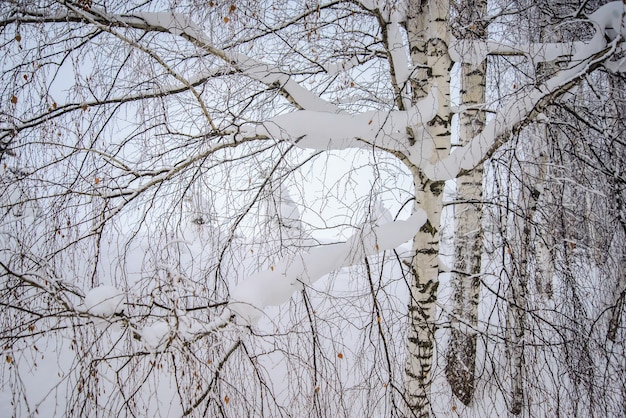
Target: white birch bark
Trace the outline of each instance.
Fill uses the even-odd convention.
[[[450,342],[447,354],[446,375],[454,395],[466,405],[470,405],[475,389],[475,367],[477,334],[472,330],[477,327],[482,248],[481,210],[483,169],[481,164],[456,180],[456,198],[454,222],[454,270],[452,278],[453,293]],[[464,110],[460,114],[460,145],[466,145],[475,136],[481,132],[485,124],[485,113],[482,109],[485,101],[486,61],[477,64],[463,63],[461,69],[461,106]],[[487,3],[483,0],[466,0],[460,6],[457,26],[460,30],[459,39],[482,40],[486,34],[486,26],[480,19],[486,15]]]
[[[411,298],[409,304],[409,324],[407,348],[406,381],[406,396],[413,416],[426,417],[430,415],[429,391],[432,380],[431,370],[433,365],[436,305],[438,284],[439,262],[439,230],[444,182],[429,180],[416,166],[411,166],[415,187],[415,205],[425,210],[427,215],[427,221],[414,238],[413,248],[415,253],[412,264]],[[411,82],[414,102],[426,96],[434,87],[439,97],[436,117],[424,127],[434,141],[434,151],[431,156],[431,164],[449,155],[450,139],[450,123],[451,119],[449,105],[451,60],[448,53],[449,25],[449,1],[437,1],[411,0],[409,4],[407,14],[407,28],[412,62],[414,70]]]

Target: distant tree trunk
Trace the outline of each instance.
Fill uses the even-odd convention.
[[[609,151],[614,175],[609,181],[611,194],[614,198],[613,209],[619,224],[611,240],[619,239],[619,235],[626,239],[626,203],[624,199],[624,183],[619,179],[623,177],[625,156],[624,151],[617,141],[612,141]],[[626,251],[615,255],[617,260],[616,282],[614,286],[610,319],[608,324],[607,337],[612,342],[618,341],[618,332],[620,328],[624,330],[623,319],[626,309]],[[608,76],[611,94],[610,98],[616,107],[615,111],[616,115],[624,115],[626,111],[626,80],[615,76]],[[621,117],[616,117],[617,125],[612,133],[616,138],[626,127],[626,121]],[[624,392],[624,398],[623,407],[626,414],[626,392]],[[603,259],[606,260],[606,254]]]
[[[431,371],[433,363],[436,306],[439,268],[439,231],[444,181],[430,181],[415,167],[410,167],[413,174],[415,187],[415,206],[423,208],[428,216],[427,222],[414,238],[413,248],[415,253],[412,264],[411,298],[409,304],[409,321],[406,374],[406,392],[412,416],[427,417],[430,413],[429,391],[432,380]],[[435,151],[431,157],[433,162],[448,155],[450,144],[450,124],[451,118],[449,106],[451,60],[448,53],[449,25],[449,5],[447,1],[435,1],[413,0],[409,2],[407,14],[407,28],[414,71],[411,81],[414,102],[425,97],[432,88],[438,89],[438,103],[437,116],[424,128],[434,143]]]
[[[538,275],[542,274],[542,267],[538,265],[537,242],[540,238],[536,228],[540,200],[547,173],[545,153],[540,144],[529,143],[527,159],[537,163],[533,168],[518,175],[521,182],[517,199],[519,203],[515,210],[521,215],[512,226],[507,251],[510,255],[510,273],[507,293],[506,340],[510,377],[510,390],[509,409],[512,414],[517,415],[521,414],[524,403],[525,394],[524,387],[528,382],[525,371],[526,363],[526,354],[525,343],[530,331],[527,322],[527,314],[531,301],[529,289],[534,281],[530,278],[535,277],[534,283],[538,286],[533,291],[539,291]],[[530,135],[538,138],[546,134],[544,126],[538,126],[536,135]],[[548,276],[546,283],[541,283],[541,286],[546,286],[550,279]]]
[[[507,354],[509,358],[509,365],[511,376],[511,383],[510,390],[511,396],[509,409],[512,414],[517,415],[521,413],[524,402],[524,387],[523,389],[525,360],[524,351],[524,336],[526,325],[525,307],[527,306],[527,290],[526,283],[519,276],[514,275],[510,284],[509,291],[507,297],[508,302],[507,313],[506,337],[507,345]]]
[[[458,178],[456,182],[456,199],[454,221],[454,272],[452,278],[453,291],[452,325],[446,365],[446,376],[456,397],[467,406],[473,398],[475,387],[476,331],[478,312],[482,248],[481,205],[483,190],[482,184],[483,170],[481,164],[469,173]],[[461,69],[461,103],[463,110],[460,114],[460,144],[465,145],[476,135],[482,131],[485,123],[485,113],[483,107],[485,100],[486,70],[486,60],[477,65],[463,63]],[[457,38],[472,40],[484,39],[486,35],[486,24],[481,20],[486,14],[486,0],[466,0],[461,3],[456,27],[460,29]]]

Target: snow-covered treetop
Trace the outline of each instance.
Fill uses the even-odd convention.
[[[301,148],[324,151],[352,148],[380,150],[391,154],[432,180],[446,180],[477,167],[492,154],[511,131],[541,114],[547,104],[566,92],[594,69],[601,67],[614,72],[626,72],[624,49],[626,5],[620,1],[608,3],[582,19],[596,31],[587,41],[512,45],[495,40],[446,39],[451,60],[477,65],[493,54],[520,55],[535,63],[561,60],[560,70],[541,84],[519,90],[495,113],[480,134],[445,157],[437,157],[435,142],[426,128],[449,97],[434,83],[426,97],[416,103],[412,99],[410,78],[415,69],[411,59],[405,22],[406,12],[403,5],[379,1],[362,1],[356,5],[376,15],[385,32],[386,62],[399,100],[359,101],[350,108],[324,92],[305,87],[306,75],[290,73],[288,66],[229,44],[223,40],[218,47],[207,27],[202,26],[189,15],[172,12],[137,11],[117,14],[95,7],[82,8],[68,3],[67,7],[48,10],[20,6],[19,13],[4,20],[2,26],[20,22],[86,23],[149,55],[161,65],[169,83],[144,83],[129,91],[123,88],[104,91],[103,97],[86,95],[86,100],[58,106],[54,101],[48,114],[14,119],[11,126],[3,124],[0,139],[7,142],[16,135],[63,113],[88,110],[91,106],[134,102],[149,98],[158,98],[184,91],[196,100],[206,126],[195,129],[195,140],[203,143],[189,154],[172,152],[173,158],[153,157],[161,166],[141,167],[141,163],[128,164],[113,151],[110,155],[100,150],[110,166],[122,180],[103,191],[100,177],[95,177],[96,196],[120,203],[108,213],[108,219],[115,217],[125,205],[150,188],[155,188],[198,163],[243,144],[266,140],[271,145],[286,142]],[[424,222],[422,214],[416,211],[407,221],[393,222],[341,244],[313,249],[299,261],[277,266],[274,271],[259,273],[234,291],[232,310],[247,318],[253,318],[258,310],[269,305],[283,302],[303,283],[311,283],[322,275],[381,249],[389,249],[409,239]],[[200,99],[197,87],[207,80],[228,73],[246,79],[264,93],[275,90],[288,100],[278,105],[274,100],[251,118],[247,113],[228,119],[232,106],[238,106],[247,93],[233,98],[226,94],[220,103]],[[182,65],[172,65],[131,36],[133,31],[171,36],[200,52],[195,55],[206,57],[207,64],[192,71]],[[364,48],[367,54],[354,56],[343,62],[326,62],[317,69],[328,78],[357,67],[375,55],[375,50]],[[277,202],[278,214],[291,227],[300,227],[299,213],[291,200],[281,191],[282,198]],[[230,86],[220,80],[211,88],[228,90]],[[397,237],[385,232],[399,228]],[[225,160],[233,161],[240,156],[229,155]],[[194,142],[186,137],[184,147]],[[169,111],[180,111],[176,104]],[[190,130],[180,129],[184,137]],[[92,229],[100,231],[101,222]],[[90,297],[101,296],[101,290]],[[116,312],[117,306],[105,312]]]
[[[286,72],[273,65],[236,50],[217,48],[199,25],[186,15],[172,12],[137,12],[133,14],[116,15],[94,7],[84,10],[80,8],[48,16],[42,12],[27,14],[23,19],[52,20],[87,20],[103,30],[109,30],[110,25],[168,33],[184,38],[199,48],[222,60],[243,75],[271,87],[278,87],[297,110],[279,114],[260,123],[242,127],[236,131],[227,129],[221,134],[234,135],[240,139],[266,137],[289,141],[302,148],[322,150],[373,147],[390,152],[422,170],[425,175],[434,180],[452,179],[465,170],[470,170],[489,157],[505,135],[518,125],[541,113],[542,103],[565,92],[581,78],[597,67],[604,66],[608,71],[621,72],[626,71],[623,40],[626,33],[623,2],[617,1],[606,4],[584,19],[595,29],[595,35],[590,40],[564,43],[545,43],[514,45],[492,40],[482,41],[455,39],[450,40],[449,52],[452,60],[476,65],[491,54],[522,55],[536,63],[566,57],[567,66],[533,91],[520,91],[495,116],[481,134],[443,160],[433,160],[432,140],[421,127],[435,116],[438,100],[438,93],[435,87],[428,98],[415,105],[410,104],[410,85],[407,81],[413,69],[409,57],[406,31],[401,24],[406,17],[402,3],[389,6],[386,2],[366,1],[360,4],[367,10],[375,10],[387,25],[387,40],[395,83],[402,88],[400,94],[407,110],[347,112],[334,103],[306,88]],[[188,88],[193,88],[194,82],[177,77]],[[197,74],[196,79],[202,80],[208,74]]]

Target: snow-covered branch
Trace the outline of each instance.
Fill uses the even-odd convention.
[[[430,95],[407,111],[375,111],[356,114],[326,112],[305,110],[292,112],[274,117],[260,125],[253,128],[242,129],[242,138],[263,136],[267,136],[295,143],[298,147],[322,150],[356,148],[370,148],[374,146],[385,149],[404,152],[408,150],[408,135],[407,128],[412,127],[418,127],[435,117],[438,99],[436,89],[431,89]]]
[[[231,293],[231,301],[228,308],[245,322],[251,324],[258,320],[262,314],[263,309],[269,306],[279,305],[288,301],[295,292],[302,289],[304,285],[309,285],[315,282],[325,275],[341,268],[350,266],[357,263],[367,256],[398,247],[402,243],[409,241],[426,221],[426,212],[420,209],[415,212],[406,220],[392,222],[381,226],[363,230],[358,232],[345,242],[314,247],[308,252],[287,260],[280,261],[269,270],[256,273],[236,286]]]
[[[279,88],[292,103],[302,109],[317,111],[336,112],[338,108],[304,87],[291,78],[288,73],[275,66],[257,60],[244,54],[233,51],[228,51],[216,48],[200,27],[187,15],[170,11],[160,12],[139,12],[127,15],[112,14],[93,6],[87,10],[69,4],[70,11],[64,12],[54,12],[49,14],[44,11],[31,11],[27,9],[20,12],[24,17],[19,23],[63,23],[72,22],[81,23],[86,20],[104,31],[111,32],[112,28],[130,28],[150,32],[160,32],[167,33],[184,38],[201,49],[221,59],[241,73],[268,86]],[[8,19],[0,22],[0,27],[12,23],[13,19]],[[204,74],[199,74],[196,79],[206,78]]]
[[[598,29],[596,35],[588,42],[528,45],[524,47],[513,47],[493,42],[464,44],[458,42],[450,51],[460,59],[464,48],[469,48],[471,53],[464,54],[462,59],[475,64],[483,60],[488,53],[513,53],[524,50],[524,54],[536,61],[549,61],[567,54],[569,65],[536,89],[519,91],[496,115],[479,135],[444,160],[431,161],[434,150],[433,140],[423,128],[415,130],[414,144],[409,145],[407,129],[418,127],[435,117],[437,106],[437,93],[435,88],[431,89],[430,95],[408,111],[366,112],[355,115],[331,113],[323,111],[298,111],[275,117],[243,135],[265,135],[293,142],[303,148],[311,148],[320,150],[375,147],[405,155],[410,162],[418,167],[432,180],[445,180],[455,178],[461,171],[470,170],[490,156],[508,133],[540,114],[545,106],[577,84],[582,78],[600,66],[620,69],[624,64],[624,60],[614,62],[609,60],[621,49],[625,32],[624,15],[625,5],[621,2],[614,2],[601,7],[588,18]]]
[[[121,16],[114,19],[122,23],[146,30],[157,30],[171,33],[187,39],[194,44],[214,55],[221,58],[242,73],[253,79],[268,85],[280,88],[285,94],[296,106],[307,110],[332,112],[337,111],[336,106],[324,100],[292,79],[288,74],[276,67],[262,62],[244,54],[233,51],[226,51],[215,47],[199,26],[186,16],[171,12],[154,13],[144,12],[131,16]]]
[[[488,55],[515,55],[524,56],[535,64],[563,59],[565,61],[570,61],[582,55],[590,56],[605,48],[608,43],[618,38],[623,39],[626,33],[625,16],[625,4],[619,0],[604,5],[588,16],[587,21],[597,29],[595,35],[589,42],[577,41],[573,42],[510,44],[489,40],[451,39],[449,50],[452,61],[468,63],[475,66],[484,61]],[[606,61],[605,66],[610,72],[626,71],[625,60],[621,59],[617,61]],[[618,49],[623,52],[624,47],[620,45]]]
[[[422,169],[426,176],[434,180],[445,180],[455,178],[462,170],[471,170],[490,156],[497,148],[507,134],[540,114],[547,105],[566,92],[597,68],[611,63],[611,59],[622,46],[626,31],[624,20],[626,6],[621,2],[613,2],[602,7],[590,16],[590,20],[600,29],[590,42],[572,47],[573,54],[568,66],[538,87],[531,90],[521,90],[500,110],[479,135],[475,137],[466,145],[458,149],[448,157],[432,164],[420,156],[422,149],[418,148],[408,157]],[[615,28],[620,28],[621,35],[615,35]]]

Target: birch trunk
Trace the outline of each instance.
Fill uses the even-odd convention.
[[[507,342],[507,351],[509,359],[509,365],[511,376],[511,382],[510,391],[511,395],[509,409],[512,414],[517,415],[521,414],[524,403],[524,375],[525,361],[524,338],[526,326],[527,286],[525,280],[515,275],[512,279],[510,286],[510,290],[507,296],[508,305],[507,314],[506,338]]]
[[[521,414],[524,405],[525,391],[525,347],[527,328],[527,313],[529,305],[529,286],[531,282],[531,277],[541,274],[540,267],[531,266],[530,259],[537,259],[533,252],[536,242],[540,240],[535,228],[538,204],[546,177],[547,158],[541,147],[535,148],[536,156],[531,147],[530,153],[532,160],[537,162],[534,172],[528,173],[521,178],[523,182],[519,199],[520,203],[517,210],[524,215],[519,225],[514,225],[511,240],[511,261],[512,271],[507,296],[507,310],[506,339],[509,367],[511,375],[510,398],[509,411],[515,415]],[[539,126],[538,130],[545,133],[545,127]]]
[[[415,205],[425,210],[429,219],[414,238],[413,248],[415,255],[412,262],[412,276],[408,331],[406,375],[406,397],[413,416],[426,417],[430,415],[429,391],[432,380],[431,371],[434,361],[435,321],[439,266],[439,232],[444,182],[428,180],[416,167],[410,167],[414,177],[415,189]],[[417,101],[427,95],[431,88],[437,88],[439,97],[437,115],[426,127],[427,133],[434,141],[435,151],[431,157],[433,162],[448,155],[450,144],[450,116],[449,101],[451,60],[448,54],[449,24],[449,5],[447,1],[410,0],[407,14],[407,29],[414,72],[411,81],[413,100]]]
[[[528,135],[526,149],[527,155],[523,158],[535,164],[519,175],[519,193],[516,197],[519,202],[515,209],[522,216],[514,218],[509,239],[510,267],[510,277],[507,290],[506,341],[509,371],[511,376],[509,410],[514,415],[520,415],[524,406],[525,393],[524,388],[527,383],[525,370],[526,364],[526,341],[528,337],[527,314],[532,295],[543,297],[547,295],[547,289],[551,289],[551,273],[542,271],[550,266],[542,257],[546,256],[538,243],[542,241],[536,226],[541,215],[538,211],[545,198],[543,192],[548,172],[548,164],[547,151],[542,143],[533,143],[532,138],[544,138],[548,135],[544,125],[535,127],[534,135]],[[519,154],[524,155],[523,147]],[[546,278],[539,278],[544,273]],[[535,288],[531,287],[534,281]]]
[[[520,204],[517,209],[524,215],[519,225],[513,225],[513,235],[510,240],[511,268],[510,280],[506,296],[507,302],[506,329],[506,343],[508,359],[508,366],[510,374],[510,388],[509,411],[514,415],[520,415],[523,409],[525,393],[524,389],[525,373],[525,344],[527,329],[528,291],[529,279],[533,274],[529,261],[532,256],[533,242],[536,236],[533,223],[537,206],[537,201],[540,195],[537,189],[522,185],[519,198]],[[535,177],[524,177],[524,179],[540,188],[545,176],[545,166],[540,163]]]
[[[482,248],[481,205],[483,190],[482,186],[483,172],[482,166],[478,166],[467,174],[459,177],[456,182],[457,202],[454,207],[455,211],[454,222],[454,270],[452,282],[454,286],[450,342],[447,354],[446,375],[454,395],[466,405],[469,405],[474,396],[475,386],[476,332],[479,297]],[[461,105],[465,108],[460,114],[460,145],[464,145],[483,130],[485,122],[485,113],[482,107],[485,101],[486,69],[486,60],[476,66],[464,63],[461,68]],[[460,6],[458,22],[456,26],[460,29],[459,38],[474,40],[485,39],[487,29],[481,19],[486,15],[486,0],[466,0]]]

